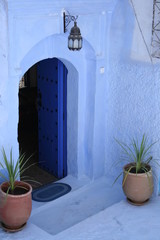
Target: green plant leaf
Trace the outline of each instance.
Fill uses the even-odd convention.
[[[151,164],[151,162],[155,162],[157,166],[160,166],[158,159],[154,160],[151,154],[151,148],[154,147],[152,146],[158,142],[158,141],[155,142],[151,144],[148,143],[148,140],[145,134],[143,134],[140,144],[139,143],[137,139],[133,138],[131,141],[131,145],[128,145],[114,138],[116,142],[117,142],[122,149],[124,154],[127,156],[126,160],[131,163],[135,162],[135,170],[136,174],[140,173],[141,171],[142,170],[146,172],[147,172],[147,169],[145,168],[145,164]],[[122,157],[119,162],[124,160],[122,159]],[[130,170],[129,168],[129,172],[132,168],[132,166]],[[125,183],[125,178],[124,181]],[[127,178],[127,175],[126,176]]]
[[[132,169],[136,167],[134,166],[130,166],[128,170],[127,170],[123,179],[123,180],[122,186],[124,186],[125,183],[129,173],[131,170]]]
[[[133,160],[131,161],[136,161],[136,158],[131,148],[126,144],[122,142],[121,142],[115,138],[115,140],[121,147],[126,155],[131,159]]]
[[[28,162],[33,155],[33,153],[30,157],[26,158],[26,154],[25,153],[21,154],[20,155],[16,162],[17,163],[14,163],[12,151],[12,148],[11,148],[9,157],[8,159],[5,151],[3,147],[2,148],[3,163],[0,163],[0,165],[6,172],[8,176],[8,178],[3,174],[0,171],[0,175],[4,180],[9,182],[9,185],[8,190],[10,190],[13,194],[15,187],[16,189],[15,182],[19,177],[21,174],[25,172],[25,170],[36,164],[37,163],[29,164],[27,164]],[[27,165],[27,167],[25,169],[26,163]]]
[[[142,167],[142,171],[143,169],[146,174],[148,179],[150,189],[153,187],[151,182],[150,175],[150,174],[147,168],[146,167]]]
[[[116,176],[116,178],[112,185],[116,184],[115,183],[123,173],[122,171],[118,176],[117,178]]]

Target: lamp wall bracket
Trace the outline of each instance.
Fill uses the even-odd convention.
[[[67,28],[70,23],[70,22],[74,21],[75,23],[78,18],[78,16],[74,16],[70,15],[70,14],[68,11],[66,15],[66,12],[63,12],[64,27],[64,33],[67,32]]]

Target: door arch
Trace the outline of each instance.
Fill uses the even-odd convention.
[[[34,64],[44,59],[52,58],[56,57],[64,63],[68,70],[67,85],[67,116],[68,114],[67,127],[68,132],[67,139],[67,156],[68,174],[71,174],[72,176],[79,177],[86,175],[92,178],[93,176],[93,166],[94,162],[93,155],[94,127],[94,121],[91,120],[94,119],[95,88],[96,80],[96,58],[93,50],[89,43],[84,40],[83,49],[79,52],[72,52],[67,49],[66,44],[66,36],[58,35],[53,35],[43,40],[33,47],[20,62],[20,66],[22,73],[25,73],[28,68]]]

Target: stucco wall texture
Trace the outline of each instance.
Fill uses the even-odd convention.
[[[122,163],[116,167],[112,165],[119,160],[121,155],[121,151],[114,139],[114,137],[127,143],[134,137],[137,137],[140,141],[144,132],[152,142],[160,139],[160,98],[159,94],[160,88],[160,62],[151,63],[144,41],[142,37],[131,5],[129,0],[101,1],[102,3],[94,0],[95,3],[104,7],[112,5],[112,8],[105,12],[100,8],[100,13],[101,17],[91,14],[91,4],[89,2],[84,9],[82,1],[71,2],[77,10],[82,15],[79,19],[85,39],[84,49],[81,54],[85,56],[88,46],[92,46],[96,56],[93,71],[86,70],[86,82],[93,74],[97,76],[94,82],[83,84],[88,87],[85,89],[87,102],[83,104],[89,108],[82,118],[86,120],[83,127],[84,135],[80,142],[84,152],[86,168],[91,169],[89,174],[90,178],[97,178],[103,175],[104,173],[114,179],[118,175],[122,169]],[[13,34],[14,28],[11,14],[10,21],[10,29],[7,28],[7,9],[5,1],[0,0],[0,20],[1,24],[0,33],[0,68],[4,70],[0,72],[0,144],[10,148],[10,143],[15,142],[17,131],[17,127],[12,128],[11,120],[8,116],[13,116],[16,111],[17,116],[14,119],[16,125],[18,117],[18,98],[17,94],[12,97],[12,90],[18,91],[18,80],[20,75],[22,59],[37,42],[52,34],[62,33],[61,26],[57,16],[53,14],[56,20],[52,19],[48,23],[46,19],[50,13],[50,8],[46,10],[44,23],[47,33],[44,37],[44,31],[39,31],[39,35],[35,35],[31,38],[29,34],[31,23],[36,22],[38,27],[38,19],[34,18],[23,18],[23,14],[16,7],[13,13],[21,16],[17,20],[16,30],[25,34]],[[133,0],[137,14],[148,48],[150,49],[151,35],[152,9],[150,9],[153,3],[152,0],[145,1]],[[153,156],[160,157],[159,142],[154,147],[153,152]],[[26,5],[29,9],[29,2],[25,2],[24,7],[19,3],[27,16],[28,12],[25,8]],[[33,15],[36,8],[36,1],[33,1],[33,8],[31,11]],[[15,45],[20,42],[21,51],[17,51]],[[60,11],[62,3],[58,2],[57,12]],[[160,168],[155,168],[158,177],[160,174]],[[155,189],[155,194],[158,193],[158,179]],[[24,45],[22,39],[30,38]],[[81,134],[81,121],[79,121],[79,133]],[[81,66],[80,58],[75,64]],[[14,150],[18,152],[18,147],[16,142]],[[65,49],[66,54],[71,58],[72,53],[68,53]],[[53,28],[54,21],[59,24]],[[12,8],[14,1],[9,0]],[[67,7],[70,1],[64,1]],[[10,69],[10,76],[8,79],[8,69]],[[92,10],[96,11],[93,3]],[[10,52],[8,53],[7,47],[9,46]],[[73,10],[70,4],[69,10]],[[113,13],[111,11],[115,5]],[[12,35],[7,37],[7,33]],[[101,75],[101,70],[105,71]],[[93,130],[89,130],[91,125]],[[82,158],[80,154],[79,162]],[[41,0],[39,3],[45,3]],[[24,22],[20,21],[21,17]],[[64,53],[61,49],[60,53]],[[90,140],[91,144],[87,144]],[[25,61],[25,66],[28,66]],[[31,22],[29,26],[28,21]]]
[[[8,95],[6,89],[7,91],[8,79],[8,47],[7,28],[7,5],[1,0],[0,3],[0,20],[1,24],[0,33],[0,130],[1,128],[0,135],[0,142],[3,143],[4,136],[6,135],[7,129],[7,122],[8,114],[6,111],[6,107]]]
[[[106,115],[106,159],[105,164],[106,174],[110,174],[115,177],[119,174],[121,170],[119,166],[123,167],[123,161],[115,169],[114,164],[119,160],[122,155],[122,151],[113,138],[116,138],[128,144],[133,137],[138,138],[139,142],[142,138],[143,133],[145,133],[150,143],[157,141],[160,137],[160,99],[159,95],[160,81],[160,67],[159,63],[153,64],[151,63],[147,54],[146,47],[143,41],[139,42],[137,37],[137,45],[139,45],[139,51],[134,59],[132,58],[132,54],[137,47],[136,42],[132,46],[134,29],[137,24],[132,8],[128,1],[119,1],[112,16],[110,36],[110,56],[108,77],[106,83],[107,88],[105,109]],[[152,155],[156,158],[160,156],[159,147],[160,143],[159,141],[154,145]],[[156,164],[152,166],[158,177],[160,170]],[[158,193],[158,179],[155,179],[156,182],[155,193]],[[145,21],[141,26],[146,31]],[[150,32],[148,32],[148,38],[151,37]]]

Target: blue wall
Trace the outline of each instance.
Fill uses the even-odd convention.
[[[129,143],[131,138],[135,137],[141,140],[143,133],[147,135],[150,143],[160,139],[160,98],[159,94],[160,78],[160,68],[158,63],[154,65],[148,62],[132,59],[131,55],[131,51],[135,51],[132,47],[133,35],[134,27],[136,23],[132,8],[128,2],[129,1],[119,1],[116,7],[112,17],[110,36],[110,41],[109,68],[108,77],[106,83],[107,86],[105,112],[106,110],[106,174],[110,174],[115,178],[121,170],[124,163],[122,163],[115,168],[113,164],[118,161],[122,155],[121,149],[114,140],[114,137],[124,142]],[[153,156],[156,157],[160,156],[160,142],[154,146],[153,152]],[[160,169],[155,167],[154,169],[158,177]],[[155,193],[158,191],[156,183]]]
[[[20,79],[25,72],[35,63],[43,59],[56,57],[62,60],[69,71],[69,103],[76,103],[76,107],[72,105],[68,106],[70,124],[68,126],[68,130],[70,134],[68,141],[68,161],[71,174],[80,177],[86,175],[91,178],[98,178],[105,174],[113,178],[122,170],[122,164],[116,168],[112,167],[115,162],[120,159],[121,153],[120,149],[114,141],[114,137],[127,143],[131,137],[137,137],[139,140],[145,132],[151,142],[160,138],[160,99],[159,95],[160,83],[160,72],[159,63],[152,65],[149,60],[145,45],[138,29],[133,10],[128,0],[120,0],[116,1],[106,0],[86,0],[84,9],[84,1],[80,0],[74,1],[63,1],[40,0],[38,6],[36,0],[26,0],[20,1],[16,0],[14,1],[9,1],[8,14],[4,8],[3,24],[4,28],[0,31],[8,35],[2,45],[5,52],[3,52],[0,44],[0,63],[4,62],[3,66],[7,66],[4,70],[2,76],[4,80],[3,85],[0,81],[0,90],[1,100],[0,109],[3,113],[0,122],[0,145],[5,145],[8,149],[12,146],[16,156],[18,155],[17,131],[18,115],[18,87]],[[84,38],[84,45],[80,52],[72,52],[67,49],[67,43],[68,33],[63,33],[63,14],[64,8],[74,15],[79,15],[78,24]],[[154,155],[160,156],[159,143],[154,148]],[[76,108],[76,116],[74,124],[72,115]],[[9,59],[2,57],[8,52]],[[9,32],[5,32],[7,24],[9,25]],[[149,30],[146,36],[149,38],[151,34]],[[156,169],[157,174],[160,175],[160,171]],[[159,189],[156,187],[155,192]],[[70,30],[72,23],[68,29]],[[72,143],[74,138],[74,146]],[[5,2],[1,0],[0,3]]]

